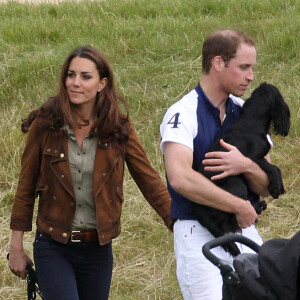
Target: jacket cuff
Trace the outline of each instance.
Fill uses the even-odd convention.
[[[32,231],[32,224],[22,223],[15,222],[11,222],[10,225],[10,229],[16,231]]]

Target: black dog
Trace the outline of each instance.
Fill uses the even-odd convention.
[[[240,116],[219,139],[218,138],[208,152],[217,151],[228,151],[220,146],[220,139],[222,139],[227,143],[236,146],[243,155],[249,158],[259,165],[266,173],[269,179],[269,184],[268,189],[272,198],[278,198],[281,194],[285,193],[280,169],[276,166],[271,164],[264,158],[270,150],[270,144],[267,137],[272,123],[274,133],[284,136],[288,134],[290,126],[290,111],[279,90],[275,86],[264,83],[254,90],[250,97],[243,106]],[[215,238],[230,232],[236,232],[241,231],[238,225],[234,214],[229,213],[206,206],[198,204],[193,202],[194,212],[199,222],[209,230]],[[218,186],[235,195],[247,200],[249,191],[243,175],[237,175],[214,181]],[[234,256],[240,253],[235,243],[224,246],[224,249]],[[266,204],[263,200],[252,203],[257,213],[259,214],[266,208]],[[203,164],[199,170],[205,177],[210,178],[218,173],[209,172],[205,171]]]

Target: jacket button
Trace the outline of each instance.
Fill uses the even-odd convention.
[[[106,173],[101,174],[104,176],[106,176]]]
[[[70,202],[70,206],[73,207],[74,205],[74,203],[72,202]]]
[[[49,232],[52,232],[53,231],[53,227],[49,227]]]
[[[62,233],[63,237],[67,237],[67,233],[63,233],[63,235]]]
[[[50,152],[51,150],[49,148],[45,151]]]
[[[57,199],[56,196],[51,197],[54,199],[52,200],[56,200]]]
[[[63,178],[64,178],[64,175],[62,173],[60,177]]]
[[[64,158],[64,153],[60,153],[60,158]]]
[[[57,153],[59,151],[55,150],[54,149],[54,153]]]

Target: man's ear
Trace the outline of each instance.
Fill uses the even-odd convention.
[[[211,64],[214,69],[219,72],[222,71],[225,66],[225,64],[223,58],[220,56],[215,56],[212,60],[212,64]]]

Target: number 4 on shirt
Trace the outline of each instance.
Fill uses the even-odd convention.
[[[177,114],[174,114],[170,120],[169,120],[167,124],[169,124],[173,125],[172,128],[178,128],[178,124],[181,124],[181,122],[179,122],[179,117],[180,113],[175,113]]]

